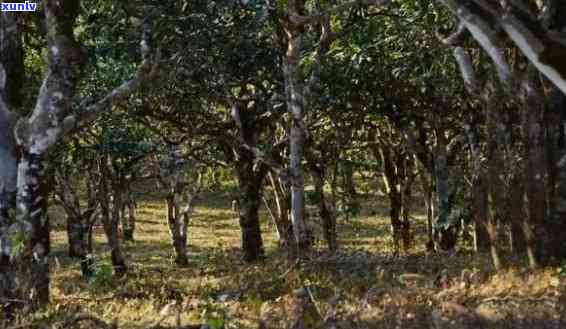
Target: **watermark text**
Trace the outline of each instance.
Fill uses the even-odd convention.
[[[1,3],[0,6],[0,11],[3,12],[31,12],[36,11],[37,7],[37,3],[28,1],[25,1],[25,3]]]

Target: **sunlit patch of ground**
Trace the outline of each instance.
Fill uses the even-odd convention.
[[[140,204],[135,242],[123,244],[130,268],[126,278],[112,278],[97,285],[87,284],[81,277],[78,262],[67,257],[66,236],[61,213],[56,209],[51,209],[56,225],[53,233],[52,302],[48,310],[22,320],[24,327],[79,327],[72,319],[77,314],[86,313],[123,328],[147,328],[160,322],[161,328],[208,322],[210,326],[221,323],[227,328],[257,328],[260,319],[270,328],[286,328],[293,303],[293,293],[300,287],[308,287],[309,297],[316,307],[313,323],[323,323],[319,316],[336,318],[336,328],[564,328],[559,322],[564,313],[564,280],[555,268],[536,271],[512,269],[494,275],[487,258],[463,251],[454,256],[427,254],[424,249],[425,236],[418,235],[414,250],[408,255],[392,257],[386,201],[375,196],[363,198],[362,214],[346,222],[341,221],[338,228],[341,251],[335,255],[326,255],[322,242],[318,242],[317,249],[300,267],[290,263],[276,247],[275,232],[264,211],[261,217],[267,256],[265,262],[251,265],[241,262],[240,237],[237,220],[230,208],[230,199],[227,193],[209,193],[199,202],[190,230],[190,267],[175,268],[165,217],[165,205],[154,196],[147,196]],[[108,263],[108,252],[103,235],[100,229],[96,235],[96,253],[101,264]],[[425,232],[423,218],[417,216],[416,232]],[[93,322],[83,321],[82,327],[98,328]]]

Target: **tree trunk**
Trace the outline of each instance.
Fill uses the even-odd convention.
[[[184,267],[189,264],[187,252],[188,228],[190,224],[190,220],[194,209],[193,205],[201,186],[201,175],[199,175],[197,185],[193,192],[187,192],[189,183],[185,180],[190,169],[186,168],[188,162],[183,158],[179,146],[174,146],[170,152],[167,159],[165,168],[161,168],[160,173],[160,182],[167,187],[168,193],[166,197],[167,209],[167,219],[172,240],[172,244],[175,252],[175,262],[177,266]],[[186,199],[183,198],[186,193]]]
[[[403,246],[405,253],[409,252],[413,244],[413,236],[411,230],[411,225],[410,218],[412,190],[413,185],[416,175],[412,171],[413,166],[413,162],[405,156],[403,156],[402,164],[403,168],[403,183],[401,187],[402,205],[402,225],[401,230],[402,236]]]
[[[452,179],[451,181],[448,159],[447,141],[443,130],[439,130],[436,135],[437,137],[437,144],[434,150],[434,175],[436,184],[438,217],[435,224],[435,244],[442,250],[454,250],[457,240],[457,231],[454,224],[449,222],[449,217],[452,210],[452,204],[451,200],[454,190]]]
[[[93,259],[88,255],[92,254],[92,226],[94,222],[90,219],[88,214],[78,216],[70,216],[68,213],[67,218],[67,231],[69,243],[69,256],[80,260],[81,271],[83,278],[89,279],[92,275]]]
[[[561,114],[558,120],[554,141],[555,145],[554,150],[556,161],[552,163],[555,174],[555,182],[553,198],[554,198],[554,206],[550,214],[550,224],[553,234],[550,248],[554,257],[558,260],[563,260],[566,256],[566,163],[566,113],[564,110],[566,107],[566,96],[556,89],[551,95],[552,112]],[[548,124],[557,124],[555,122]]]
[[[80,47],[74,37],[75,18],[79,15],[80,1],[60,0],[58,1],[47,1],[43,4],[45,25],[47,65],[44,70],[45,75],[36,100],[34,109],[30,116],[20,119],[14,130],[18,153],[5,146],[9,143],[0,138],[1,149],[17,154],[19,158],[17,180],[16,213],[17,223],[10,225],[10,236],[8,240],[2,235],[2,262],[0,266],[6,267],[4,253],[9,247],[14,260],[13,267],[22,273],[17,275],[17,285],[8,287],[8,291],[16,291],[16,299],[23,300],[31,309],[47,304],[49,296],[49,268],[48,263],[49,241],[49,223],[46,212],[47,206],[46,180],[44,164],[46,155],[50,149],[59,142],[64,135],[77,125],[77,117],[72,112],[72,101],[81,70],[83,55]],[[17,57],[19,49],[10,49],[10,45],[4,40],[21,40],[16,24],[4,24],[11,21],[10,14],[1,13],[0,30],[0,73],[1,77],[0,123],[7,127],[3,119],[14,115],[12,109],[8,108],[5,102],[5,72],[24,70],[21,62],[7,70],[5,66],[6,54]],[[97,114],[132,92],[151,71],[146,68],[152,64],[146,50],[144,54],[143,71],[135,79],[115,90],[101,101],[96,103],[89,109],[87,117],[94,118]],[[15,281],[16,275],[8,272],[8,285]],[[21,89],[19,84],[11,84],[10,89]],[[5,228],[0,226],[0,234],[4,235]],[[10,38],[10,31],[15,32],[15,38]],[[2,180],[9,176],[1,174]]]
[[[490,250],[490,246],[489,235],[487,230],[488,204],[488,190],[485,178],[482,161],[482,154],[480,142],[479,125],[480,115],[475,111],[469,115],[469,120],[465,126],[471,153],[472,169],[472,184],[471,193],[472,211],[474,219],[474,248],[476,252],[486,252]]]
[[[508,204],[509,214],[511,222],[511,244],[511,250],[515,256],[519,256],[523,255],[527,252],[525,236],[522,227],[522,223],[526,215],[524,211],[524,185],[522,179],[522,175],[519,171],[512,174],[512,177],[510,183],[510,192]]]
[[[108,157],[103,157],[101,164],[102,168],[101,191],[101,197],[100,204],[102,212],[101,216],[105,234],[111,251],[111,257],[114,270],[117,275],[122,275],[126,273],[127,269],[126,263],[121,251],[118,229],[120,218],[120,212],[122,208],[122,198],[119,192],[118,194],[119,187],[115,186],[112,186],[110,182],[114,176],[112,172],[111,165],[108,161]],[[111,192],[110,186],[113,187]]]
[[[188,265],[187,250],[187,240],[188,224],[185,220],[184,216],[181,216],[181,197],[177,191],[171,191],[166,198],[167,206],[167,218],[173,246],[176,253],[175,262],[178,266],[183,267]]]
[[[16,201],[18,211],[17,215],[19,228],[19,232],[23,232],[26,236],[22,241],[25,245],[21,246],[21,250],[17,254],[17,266],[21,266],[20,291],[33,310],[49,303],[49,284],[50,280],[48,255],[50,251],[49,220],[47,213],[48,192],[45,177],[45,163],[42,155],[23,152],[18,167],[18,191]]]
[[[124,209],[122,217],[122,221],[123,233],[124,241],[134,241],[134,233],[136,225],[136,212],[137,206],[135,198],[133,193],[131,189],[131,182],[126,182],[124,187],[125,191],[124,194],[125,196]]]
[[[277,229],[279,233],[279,246],[285,249],[292,248],[293,242],[294,240],[292,224],[290,218],[290,202],[289,193],[285,189],[279,179],[275,179],[273,174],[269,172],[269,179],[273,192],[276,205],[277,213],[275,217],[276,221]]]
[[[432,179],[428,178],[426,173],[422,172],[420,173],[422,189],[424,192],[424,199],[427,217],[427,236],[428,240],[425,248],[429,251],[433,251],[434,249],[433,223],[434,217],[434,196],[432,183]]]
[[[488,201],[490,210],[487,214],[487,229],[490,240],[490,251],[493,263],[496,270],[500,270],[502,267],[501,253],[498,238],[498,222],[501,222],[506,215],[504,209],[504,205],[505,183],[502,178],[504,173],[503,149],[505,144],[505,138],[502,133],[506,129],[502,126],[502,119],[499,112],[502,110],[500,103],[503,96],[497,92],[498,87],[495,87],[493,91],[489,95],[485,105],[487,126],[487,180],[489,195]]]
[[[69,245],[69,257],[82,259],[88,254],[92,252],[89,249],[89,234],[91,231],[88,226],[87,221],[83,216],[71,216],[67,215],[67,233]]]
[[[303,156],[304,135],[303,126],[303,120],[304,100],[302,80],[299,68],[299,61],[301,56],[302,42],[302,37],[300,32],[296,30],[288,30],[288,43],[283,63],[285,83],[286,103],[291,114],[290,145],[290,163],[289,170],[291,185],[291,221],[293,225],[294,236],[298,255],[303,251],[310,248],[311,243],[307,229],[305,218],[304,189],[304,180],[301,163]]]
[[[261,203],[263,179],[266,174],[266,168],[261,168],[257,174],[254,170],[254,157],[249,151],[240,149],[240,157],[237,162],[237,172],[240,192],[239,197],[239,223],[241,228],[242,238],[242,247],[244,254],[244,261],[251,262],[260,260],[264,255],[263,243],[258,213]]]
[[[353,164],[349,161],[344,161],[342,164],[343,177],[344,181],[344,191],[351,197],[355,197],[357,194],[356,188],[354,180],[354,175]]]
[[[545,145],[543,125],[543,102],[536,92],[532,91],[524,96],[525,100],[523,105],[525,154],[526,159],[525,172],[525,187],[527,202],[527,220],[522,223],[527,245],[527,254],[531,268],[536,268],[539,264],[540,250],[539,246],[546,245],[548,238],[545,225],[546,204],[545,191],[546,193],[545,182]],[[535,86],[528,86],[527,91],[536,88]]]
[[[310,163],[310,167],[313,177],[316,195],[316,198],[319,209],[319,215],[322,222],[324,238],[326,240],[329,251],[333,253],[337,251],[338,248],[336,226],[336,218],[335,213],[331,210],[327,204],[324,189],[324,168],[319,164]]]

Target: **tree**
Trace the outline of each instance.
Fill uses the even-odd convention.
[[[0,101],[2,126],[9,128],[14,125],[13,133],[7,138],[0,141],[2,149],[18,156],[5,157],[7,168],[17,168],[17,171],[11,171],[2,175],[2,181],[9,185],[16,181],[15,216],[2,220],[2,265],[11,269],[6,272],[0,291],[9,296],[32,308],[45,305],[49,298],[49,221],[47,215],[47,203],[48,181],[50,177],[46,176],[46,156],[51,148],[60,142],[63,136],[79,124],[94,119],[99,112],[109,109],[112,105],[128,96],[149,76],[155,71],[146,40],[143,44],[142,51],[143,61],[135,78],[120,86],[98,102],[87,106],[82,114],[73,112],[73,101],[80,75],[84,55],[75,37],[74,29],[80,6],[80,1],[46,1],[43,6],[45,17],[47,59],[43,83],[39,91],[34,108],[30,116],[17,119],[17,124],[12,108],[4,100]],[[2,14],[2,27],[15,24],[12,16]],[[1,65],[3,97],[6,84],[4,77],[8,63],[2,62]],[[22,40],[17,28],[14,35],[8,34],[9,40]],[[10,46],[17,47],[18,41],[10,41]],[[9,187],[5,189],[13,196],[13,188]]]
[[[202,187],[202,174],[197,166],[183,154],[180,145],[169,145],[169,149],[160,156],[154,155],[152,160],[156,166],[157,176],[160,185],[166,189],[167,219],[174,249],[176,254],[175,261],[177,265],[182,267],[188,265],[187,250],[188,229],[194,209],[194,203]]]

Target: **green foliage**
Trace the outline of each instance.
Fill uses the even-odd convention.
[[[103,287],[108,285],[112,282],[113,276],[113,266],[109,263],[103,262],[99,262],[93,261],[91,267],[92,275],[89,281],[90,285],[95,288]],[[89,257],[93,257],[91,254]]]
[[[358,201],[350,199],[346,199],[345,201],[339,203],[337,210],[339,215],[344,216],[348,218],[352,217],[356,217],[360,215],[361,211],[361,205]]]
[[[212,303],[206,303],[203,308],[201,315],[203,322],[207,324],[209,328],[214,329],[224,329],[226,324],[226,314],[224,309]]]
[[[10,234],[9,234],[11,250],[11,255],[9,255],[13,258],[16,258],[20,256],[25,249],[27,239],[26,238],[26,234],[23,232],[19,230]]]
[[[306,190],[305,193],[305,198],[307,201],[308,202],[312,204],[317,204],[322,199],[322,195],[318,191],[310,190]]]
[[[224,328],[224,324],[225,322],[223,318],[208,318],[206,321],[207,324],[210,329],[222,329]]]

